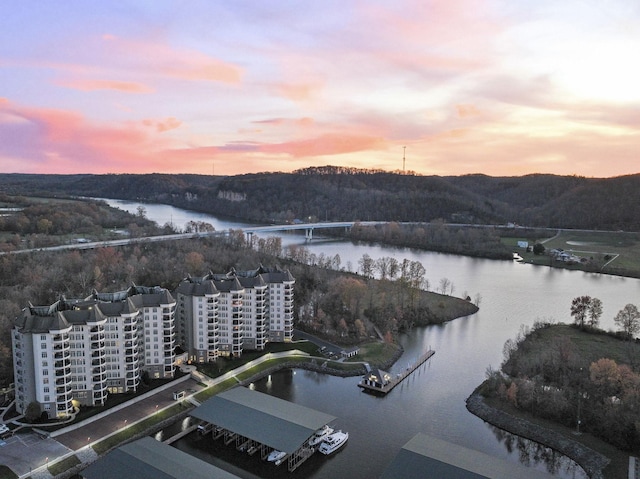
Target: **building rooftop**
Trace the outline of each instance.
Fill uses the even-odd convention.
[[[125,478],[148,479],[212,479],[237,479],[237,476],[163,443],[148,436],[138,440],[119,447],[97,460],[81,472],[81,476],[86,479],[120,479]]]
[[[380,479],[502,479],[506,478],[533,479],[550,479],[552,475],[521,465],[507,461],[470,449],[447,442],[424,434],[418,434],[405,444],[384,472]]]
[[[206,401],[192,412],[191,416],[231,431],[277,450],[286,452],[290,454],[294,452],[319,429],[334,420],[333,416],[243,387],[236,387],[218,394]]]

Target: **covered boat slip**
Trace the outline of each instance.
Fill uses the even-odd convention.
[[[444,478],[459,479],[501,479],[508,478],[549,479],[555,476],[528,467],[497,458],[423,434],[418,434],[407,442],[386,469],[379,479],[440,479]]]
[[[287,453],[288,468],[292,472],[313,453],[308,442],[316,431],[337,418],[333,416],[243,387],[238,386],[214,396],[192,411],[191,416],[212,425],[212,434],[216,437],[223,436],[227,445],[234,441],[237,448],[252,453],[258,450],[264,460],[273,449]]]
[[[81,477],[88,479],[118,479],[135,477],[137,479],[209,479],[213,478],[222,479],[239,479],[237,476],[156,440],[150,437],[146,437],[119,447],[100,458],[80,473]]]

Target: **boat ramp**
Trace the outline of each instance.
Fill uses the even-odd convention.
[[[361,388],[365,391],[380,394],[386,394],[435,354],[435,351],[430,349],[419,357],[413,364],[408,366],[403,372],[399,373],[394,377],[390,373],[377,369],[373,369],[366,374],[357,386]]]

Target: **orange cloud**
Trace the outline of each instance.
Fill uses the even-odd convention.
[[[303,117],[301,118],[290,119],[288,118],[274,118],[254,121],[253,123],[260,124],[281,126],[283,125],[288,126],[292,126],[309,127],[315,124],[314,119],[309,117]]]
[[[318,83],[283,83],[274,86],[274,91],[279,95],[292,101],[299,102],[311,100],[319,91],[323,87]]]
[[[259,150],[266,153],[282,153],[290,155],[294,157],[302,157],[335,155],[354,152],[358,151],[382,149],[387,145],[383,138],[363,135],[335,134],[327,134],[317,138],[266,145],[262,145]]]
[[[182,125],[182,122],[173,117],[169,117],[164,120],[160,121],[154,120],[143,120],[143,124],[146,126],[154,126],[159,133],[160,133],[178,128]]]
[[[56,82],[59,85],[68,88],[84,91],[113,90],[128,93],[152,93],[154,90],[146,85],[140,83],[124,81],[104,80],[77,79],[75,80],[60,80]]]
[[[458,104],[456,107],[458,117],[462,119],[476,117],[480,116],[480,112],[474,105],[462,104]]]

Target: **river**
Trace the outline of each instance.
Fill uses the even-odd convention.
[[[333,256],[339,254],[343,266],[350,264],[356,267],[364,252],[374,259],[385,256],[422,262],[433,290],[443,277],[449,279],[454,287],[454,295],[481,298],[479,313],[441,325],[415,329],[399,338],[406,351],[396,366],[402,367],[430,347],[437,353],[387,396],[380,398],[361,392],[357,385],[359,378],[339,378],[298,370],[280,372],[251,386],[255,389],[337,416],[336,426],[350,432],[350,439],[344,450],[330,458],[313,457],[292,475],[273,468],[265,469],[265,464],[212,444],[186,438],[175,445],[244,477],[374,478],[379,475],[405,442],[419,431],[497,457],[520,462],[564,478],[585,478],[585,474],[569,460],[498,430],[468,412],[465,407],[465,399],[483,380],[488,367],[499,368],[505,341],[516,336],[522,325],[530,326],[537,320],[570,322],[570,303],[575,296],[588,295],[599,298],[603,302],[602,329],[614,329],[613,317],[625,304],[635,302],[640,290],[640,280],[557,269],[505,261],[497,261],[377,245],[355,244],[349,241],[317,237],[308,244],[301,235],[282,234],[283,245],[304,244],[312,253]],[[191,219],[210,222],[216,229],[241,228],[244,224],[223,221],[211,216],[186,211],[164,205],[144,204],[147,217],[162,225],[171,221],[179,227]],[[135,212],[139,203],[108,200],[111,205]]]

